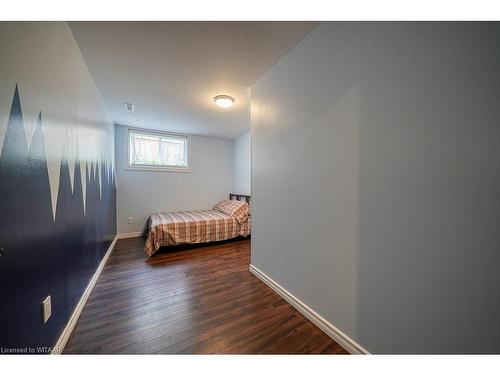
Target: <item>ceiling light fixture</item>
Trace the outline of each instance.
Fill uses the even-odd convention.
[[[135,105],[131,103],[126,102],[125,105],[126,111],[129,112],[134,112],[135,110]]]
[[[216,104],[218,106],[222,108],[227,108],[231,107],[234,103],[235,101],[233,97],[226,95],[218,95],[214,97],[214,101]]]

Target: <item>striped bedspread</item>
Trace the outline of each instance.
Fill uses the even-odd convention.
[[[215,210],[203,210],[199,211],[185,211],[165,213],[156,213],[150,216],[148,224],[149,228],[149,232],[145,247],[145,254],[150,257],[161,247],[182,244],[189,244],[204,243],[225,240],[241,236],[247,236],[250,234],[251,218],[240,224],[234,217]]]

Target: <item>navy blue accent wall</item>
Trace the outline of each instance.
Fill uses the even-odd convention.
[[[73,310],[109,246],[116,232],[116,192],[111,160],[88,163],[84,195],[81,169],[87,164],[81,163],[77,154],[72,188],[70,170],[66,154],[61,161],[56,211],[52,212],[51,195],[43,127],[43,114],[40,113],[31,143],[27,145],[20,92],[16,86],[13,96],[9,119],[0,158],[0,247],[2,251],[0,262],[0,346],[4,348],[52,347],[64,328]],[[52,297],[52,316],[44,325],[41,318],[41,302],[48,294]]]

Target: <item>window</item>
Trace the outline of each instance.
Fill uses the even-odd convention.
[[[155,170],[170,171],[179,171],[186,172],[190,171],[189,166],[189,136],[158,132],[128,129],[128,165],[129,169]]]

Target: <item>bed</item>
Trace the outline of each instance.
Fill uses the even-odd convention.
[[[185,211],[154,213],[149,217],[147,225],[148,232],[144,251],[149,258],[156,253],[160,247],[187,244],[205,243],[226,240],[241,236],[246,237],[250,235],[251,229],[251,221],[250,196],[230,193],[229,200],[220,202],[210,210]]]

